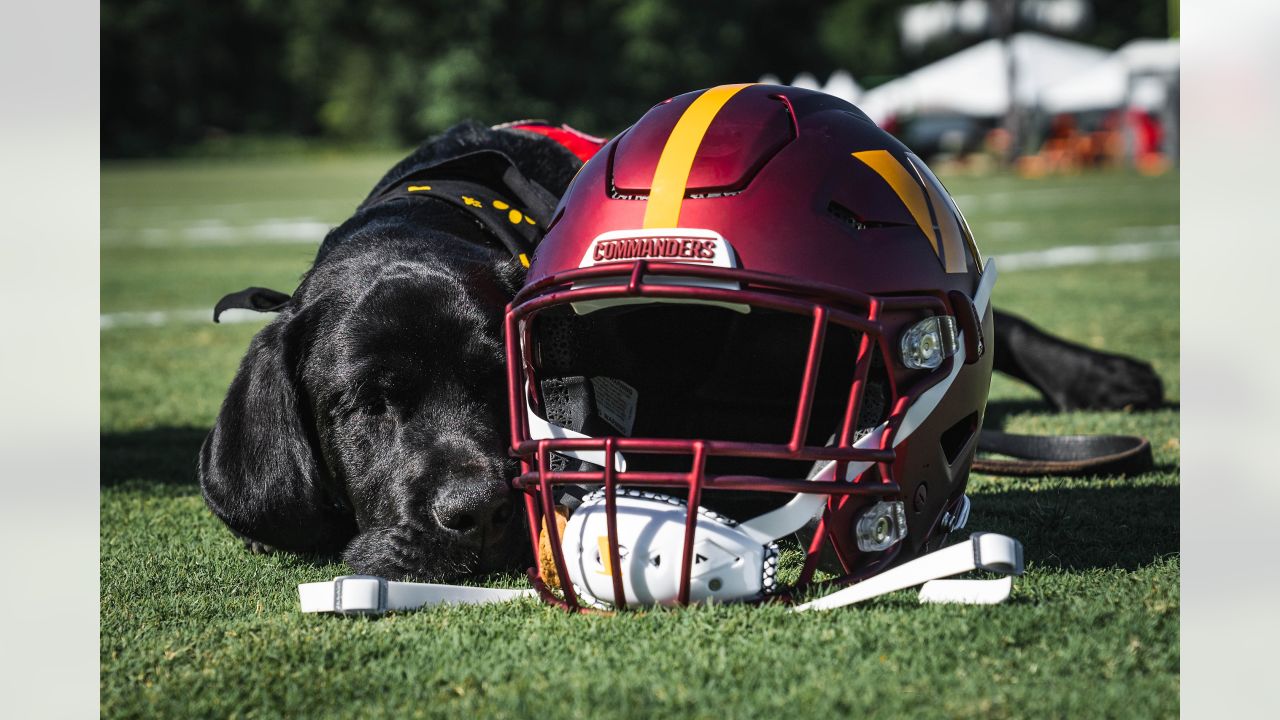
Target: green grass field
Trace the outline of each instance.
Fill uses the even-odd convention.
[[[828,614],[789,615],[779,607],[720,607],[629,614],[613,618],[569,616],[531,600],[505,607],[444,608],[374,619],[300,615],[295,585],[346,572],[291,556],[251,556],[204,507],[194,476],[196,452],[257,323],[217,325],[198,319],[224,293],[255,284],[292,292],[326,226],[346,217],[394,156],[242,162],[105,165],[102,172],[101,493],[101,704],[103,716],[331,717],[700,717],[1172,717],[1179,712],[1179,304],[1177,258],[1002,273],[995,303],[1087,345],[1135,355],[1153,362],[1166,383],[1169,407],[1155,412],[1051,414],[1032,390],[1000,377],[994,382],[987,426],[1030,432],[1121,432],[1147,435],[1155,448],[1157,471],[1135,478],[1013,480],[974,475],[972,529],[1009,533],[1025,543],[1028,569],[1009,604],[993,607],[919,606],[910,591]],[[1105,175],[1024,181],[1008,177],[947,179],[988,256],[1064,245],[1107,245],[1177,239],[1177,176]]]

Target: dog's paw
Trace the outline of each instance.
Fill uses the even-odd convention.
[[[1141,410],[1157,408],[1164,402],[1163,384],[1151,364],[1123,356],[1098,353],[1076,365],[1076,371],[1054,397],[1062,410],[1115,410],[1132,409]]]
[[[502,553],[507,563],[485,562],[476,551],[461,547],[446,539],[423,532],[418,528],[399,526],[371,529],[361,533],[351,540],[342,553],[342,558],[355,573],[373,575],[395,580],[408,580],[424,582],[450,582],[482,572],[503,569],[515,558],[528,559],[516,552]],[[518,535],[512,534],[514,542],[523,538]]]
[[[244,534],[232,528],[232,534],[241,541],[245,550],[254,554],[272,554],[278,551],[276,548],[266,543],[259,541]]]
[[[276,548],[265,543],[242,537],[241,539],[246,550],[254,554],[272,554],[277,552]]]
[[[368,530],[358,535],[348,544],[342,555],[343,559],[355,573],[379,576],[391,579],[430,580],[424,566],[427,564],[423,555],[421,539],[415,539],[415,532],[400,526]]]
[[[1061,411],[1090,410],[1154,409],[1164,404],[1163,383],[1150,364],[1133,358],[1090,348],[1047,333],[1015,315],[997,309],[994,313],[997,339],[994,368],[1035,387],[1054,408]]]

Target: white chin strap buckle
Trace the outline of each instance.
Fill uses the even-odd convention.
[[[516,600],[525,597],[536,597],[536,591],[530,589],[520,590],[389,581],[381,577],[364,575],[339,576],[332,581],[299,584],[298,588],[302,613],[325,613],[378,615],[390,610],[409,610],[444,604],[483,604]]]
[[[1023,548],[1017,540],[1000,534],[979,532],[972,535],[967,540],[899,565],[856,584],[818,599],[794,607],[793,611],[825,610],[854,604],[889,593],[923,584],[919,596],[920,602],[975,604],[998,604],[1010,597],[1013,575],[1023,574]],[[1006,576],[995,580],[952,580],[940,579],[975,570],[982,570]]]
[[[615,501],[620,580],[627,605],[673,605],[678,602],[688,510],[686,502],[660,493],[618,488]],[[689,603],[741,601],[758,598],[774,591],[778,552],[775,542],[763,544],[733,521],[701,506],[696,512],[689,586]],[[589,494],[569,517],[561,544],[570,580],[583,602],[596,607],[616,606],[605,495],[602,490]]]

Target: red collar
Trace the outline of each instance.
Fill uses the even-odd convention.
[[[509,126],[510,129],[527,131],[541,134],[554,140],[563,146],[584,162],[589,159],[606,144],[607,139],[592,136],[577,130],[567,125],[554,126],[548,123],[537,121],[531,121]]]

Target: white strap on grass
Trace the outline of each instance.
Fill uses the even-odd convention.
[[[305,583],[298,586],[302,613],[328,612],[342,614],[379,614],[392,610],[409,610],[444,604],[476,605],[510,601],[537,595],[534,589],[503,589],[388,581],[380,577],[364,575],[339,576],[332,581]]]
[[[893,568],[847,588],[793,608],[794,611],[825,610],[848,606],[892,592],[923,584],[920,598],[922,602],[975,604],[997,604],[1008,598],[1012,587],[1011,576],[1023,573],[1022,546],[1016,539],[993,533],[974,533],[968,540],[931,553]],[[1004,574],[1004,578],[993,580],[943,580],[939,579],[978,569]]]
[[[1010,597],[1013,576],[1023,573],[1022,546],[1016,539],[993,533],[974,533],[968,540],[918,558],[849,587],[813,601],[794,607],[793,611],[826,610],[844,607],[923,583],[919,596],[921,603],[998,604]],[[305,583],[298,586],[301,608],[303,613],[378,614],[393,610],[410,610],[445,604],[477,605],[512,601],[537,595],[534,589],[517,590],[388,581],[377,576],[353,575],[339,577],[332,581]],[[1006,575],[997,580],[950,580],[940,579],[974,570],[983,570]]]
[[[941,580],[933,580],[925,583],[921,588],[919,594],[919,602],[926,603],[976,604],[1000,604],[1010,596],[1012,587],[1012,575],[998,579],[990,580]]]

